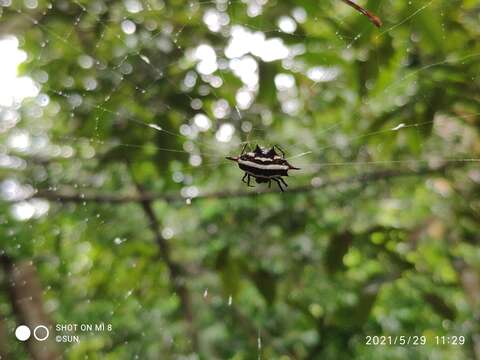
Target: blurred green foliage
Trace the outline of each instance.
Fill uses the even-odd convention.
[[[0,152],[26,160],[19,169],[0,167],[0,178],[36,188],[81,193],[135,194],[139,183],[146,191],[163,194],[200,193],[243,189],[240,171],[223,157],[240,152],[243,141],[265,145],[280,144],[290,156],[311,150],[310,154],[291,161],[304,169],[288,179],[291,188],[379,170],[440,164],[447,159],[479,158],[480,8],[478,1],[466,0],[410,1],[372,0],[361,2],[384,20],[383,28],[377,29],[364,17],[339,1],[196,1],[166,0],[126,1],[1,1],[0,35],[14,34],[28,57],[20,71],[38,82],[41,94],[13,110],[20,115],[15,127],[2,126]],[[480,283],[479,216],[479,164],[461,163],[439,174],[333,186],[301,193],[276,193],[253,197],[213,198],[171,203],[160,200],[152,204],[163,239],[169,244],[172,258],[184,269],[181,277],[173,280],[157,245],[151,224],[141,204],[49,201],[49,214],[23,222],[14,216],[15,203],[1,202],[0,250],[15,260],[33,259],[44,288],[45,307],[55,323],[111,323],[114,331],[82,335],[80,344],[59,344],[66,359],[352,359],[479,359]],[[233,61],[225,55],[233,27],[280,39],[290,52],[283,60],[267,61],[249,53],[257,67],[258,82],[249,89],[228,65]],[[365,335],[425,335],[430,340],[426,346],[365,346]],[[194,54],[199,44],[207,44],[215,51],[219,68],[211,74],[200,74]],[[193,310],[193,324],[186,324],[179,296],[172,289],[172,281],[181,281],[189,289]],[[213,126],[193,139],[180,134],[182,124],[194,129],[193,118],[198,112],[207,115]],[[16,319],[4,291],[0,295],[0,309],[8,329],[15,328]],[[465,335],[465,346],[434,346],[435,335]],[[37,147],[21,150],[7,146],[9,137],[26,133]],[[25,347],[8,336],[9,353],[15,360],[27,357]],[[216,135],[224,124],[233,124],[235,131],[231,143],[217,142]],[[237,107],[238,91],[245,87],[254,99],[250,106]],[[279,31],[278,22],[284,17],[297,20],[294,33]],[[216,32],[206,25],[208,11],[225,20]],[[127,19],[137,26],[131,35],[122,30]],[[282,90],[280,73],[295,84]],[[190,336],[189,325],[198,337],[198,350]],[[219,116],[217,110],[227,101],[227,115]],[[201,156],[203,162],[197,167],[191,156]],[[169,132],[157,131],[145,124],[154,124]],[[412,158],[426,163],[403,164]],[[316,166],[325,163],[345,163],[339,166]],[[48,95],[48,104],[41,103],[40,95]],[[309,75],[322,74],[315,83]],[[401,123],[404,129],[389,131]],[[188,76],[196,80],[187,86]]]

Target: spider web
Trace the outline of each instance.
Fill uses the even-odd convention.
[[[71,120],[75,118],[86,102],[97,113],[93,133],[82,137],[52,135],[47,146],[64,146],[71,157],[71,148],[78,154],[83,146],[91,152],[83,161],[116,148],[125,148],[133,152],[147,148],[157,152],[178,154],[179,170],[172,174],[183,187],[179,191],[187,200],[217,185],[218,178],[212,186],[206,181],[196,181],[203,176],[215,176],[214,169],[220,166],[231,166],[225,172],[229,177],[232,189],[241,187],[240,172],[224,159],[226,155],[236,155],[244,144],[268,146],[278,144],[286,151],[289,161],[303,169],[289,179],[289,186],[303,185],[320,181],[326,176],[363,172],[371,168],[403,165],[413,167],[424,164],[452,162],[479,162],[473,156],[469,156],[470,143],[460,148],[444,134],[453,128],[457,134],[466,135],[469,129],[457,124],[458,117],[464,120],[476,118],[478,114],[441,114],[431,121],[388,123],[377,130],[369,130],[365,117],[376,114],[380,106],[378,100],[391,93],[393,98],[409,88],[412,77],[425,76],[438,66],[478,60],[479,54],[468,54],[460,58],[445,57],[391,82],[375,96],[363,102],[364,114],[344,114],[341,121],[325,119],[324,130],[316,134],[309,134],[309,128],[314,122],[303,119],[296,98],[300,96],[300,86],[289,72],[293,70],[303,73],[308,84],[306,88],[314,99],[343,79],[334,64],[327,67],[311,67],[295,70],[295,57],[308,51],[299,47],[306,37],[289,32],[292,43],[281,42],[288,54],[271,62],[282,63],[285,71],[275,78],[278,101],[283,103],[284,119],[272,121],[269,109],[256,109],[255,98],[260,96],[258,75],[261,59],[249,52],[228,59],[222,55],[232,38],[226,37],[224,47],[214,48],[206,43],[195,48],[182,46],[185,25],[166,32],[159,28],[145,30],[145,24],[135,22],[135,16],[144,12],[162,12],[164,8],[156,9],[150,2],[125,1],[130,7],[130,17],[108,21],[83,2],[73,1],[67,8],[77,8],[78,14],[71,19],[71,26],[67,34],[59,34],[43,21],[58,4],[32,1],[22,3],[3,1],[6,10],[17,12],[47,37],[41,48],[45,48],[30,62],[42,64],[47,52],[59,45],[79,55],[79,67],[109,73],[118,79],[103,99],[95,99],[95,88],[102,85],[93,77],[87,76],[83,92],[49,86],[47,81],[41,84],[37,103],[49,96],[44,107],[51,102],[65,100],[58,111],[70,113]],[[185,72],[183,93],[179,95],[191,104],[192,111],[203,116],[184,116],[179,129],[164,125],[157,116],[147,123],[123,108],[111,106],[111,99],[120,94],[124,86],[133,85],[137,93],[147,96],[161,83],[167,82],[173,87],[178,86],[169,78],[169,71],[187,62],[194,63]],[[287,34],[290,26],[301,27],[303,17],[312,16],[297,9],[297,14],[285,14],[283,30],[276,26],[257,26],[233,23],[234,16],[221,20],[233,3],[244,3],[250,13],[262,12],[262,1],[205,1],[189,2],[190,16],[204,15],[205,26],[213,28],[212,33],[228,32],[235,28],[246,36],[264,34],[263,42]],[[183,148],[139,143],[127,143],[117,139],[102,139],[100,128],[115,125],[119,120],[123,121],[124,131],[137,127],[183,142]],[[256,63],[252,76],[257,76],[256,81],[246,80],[240,83],[236,99],[244,98],[243,103],[228,101],[218,93],[227,80],[226,75],[234,73],[234,60],[249,59],[250,65]],[[417,132],[421,138],[424,129],[433,126],[436,139],[421,142],[421,149],[403,152],[395,159],[381,157],[386,142],[391,145],[391,138],[396,137],[401,144],[404,132]],[[170,48],[170,52],[179,51],[179,59],[158,67],[142,45],[132,46],[133,39],[145,33],[149,34],[148,41],[169,40],[161,45]],[[94,53],[88,53],[72,44],[69,39],[77,30],[88,31],[83,25],[87,17],[93,17],[102,28],[99,38],[93,46]],[[371,31],[368,24],[361,33],[352,32],[348,37],[337,32],[341,45],[330,44],[321,50],[327,54],[343,53],[347,58],[351,56],[355,44]],[[108,233],[115,233],[115,220],[104,221],[100,213],[92,218],[87,203],[83,203],[85,222],[76,225],[84,231],[90,226],[98,226]],[[376,37],[382,37],[415,20],[424,10],[434,5],[434,1],[428,1],[413,10],[401,21],[387,25]],[[127,51],[111,59],[102,58],[101,52],[106,36],[111,32],[119,29],[116,42]],[[216,100],[213,110],[204,109],[200,95],[191,90],[198,84],[208,87],[208,91]],[[141,87],[134,82],[136,65],[150,68],[153,80]],[[125,299],[115,299],[111,308],[112,315],[119,311],[136,288],[132,287],[126,291]],[[303,138],[289,136],[289,121],[302,124],[297,131]],[[201,69],[212,65],[202,52],[210,56],[213,49],[215,56],[215,71]],[[262,356],[262,337],[260,327],[257,335],[258,357]],[[70,184],[77,189],[93,187],[91,182]],[[115,245],[121,246],[126,240],[113,235]],[[331,16],[348,28],[341,16],[332,12]],[[32,16],[31,12],[39,7],[43,8],[39,18]],[[452,153],[447,145],[465,150],[459,153]],[[230,60],[229,66],[219,67],[219,60]],[[373,47],[377,60],[382,57],[382,51]],[[171,230],[166,226],[163,230],[165,238],[169,238]],[[229,297],[225,301],[228,307],[236,300]],[[351,117],[360,119],[352,128]],[[443,148],[438,146],[438,138],[445,141]],[[208,288],[202,292],[205,299],[209,297]],[[52,191],[59,187],[66,184],[52,184]],[[33,177],[30,182],[34,187],[38,185]],[[204,115],[218,112],[218,117]],[[217,20],[208,20],[207,14]],[[322,20],[313,15],[316,22]]]
[[[148,93],[155,85],[157,81],[165,81],[170,82],[168,76],[164,76],[165,70],[183,60],[173,61],[161,70],[153,65],[148,57],[139,51],[131,51],[121,58],[117,65],[110,68],[120,77],[120,81],[102,101],[94,106],[98,110],[104,113],[123,118],[132,124],[145,126],[168,135],[183,138],[191,148],[193,143],[197,148],[188,150],[150,146],[159,151],[193,154],[197,154],[195,166],[199,166],[202,158],[214,158],[217,162],[204,164],[217,166],[224,157],[226,150],[230,152],[240,148],[243,143],[259,143],[265,146],[277,142],[273,139],[264,144],[268,129],[251,128],[247,130],[247,141],[228,141],[230,146],[219,150],[220,143],[208,143],[197,140],[192,136],[183,135],[175,130],[164,129],[161,124],[143,122],[132,116],[126,116],[117,110],[108,108],[108,101],[123,84],[129,82],[126,75],[117,70],[132,57],[138,57],[158,75],[158,79],[145,89],[136,86],[136,90],[142,93]],[[20,9],[15,9],[27,17],[33,24],[52,36],[58,42],[85,56],[84,50],[72,47],[67,41],[71,34],[81,23],[81,19],[91,12],[77,0],[73,2],[81,9],[81,13],[75,18],[71,29],[65,37],[55,33],[47,26],[42,25],[40,20],[34,19],[23,13]],[[417,129],[423,126],[431,126],[435,121],[408,124],[400,123],[387,130],[375,131],[339,140],[344,146],[349,146],[351,142],[375,136],[380,136],[409,129]],[[344,166],[388,164],[390,160],[380,161],[356,161],[316,163],[312,164],[308,162],[302,164],[304,169],[316,169],[322,166]],[[290,155],[291,159],[303,156],[320,157],[322,151],[338,147],[336,143],[317,148],[310,147],[300,154]],[[114,141],[99,140],[97,135],[88,139],[92,144],[136,148],[143,148],[144,144],[130,144]],[[399,23],[393,25],[378,35],[380,37],[416,16],[434,2],[431,1],[415,11]],[[476,58],[479,54],[474,54],[452,61],[447,59],[422,68],[417,72],[422,72],[436,66],[451,62],[461,62],[471,58]],[[70,99],[71,95],[68,91],[52,89],[43,84],[42,89],[45,93],[51,93]],[[344,49],[349,49],[363,35],[360,33],[345,40],[341,35],[337,35],[346,43]],[[245,28],[255,31],[260,31],[264,34],[273,34],[282,32],[278,28],[265,29],[250,26]],[[194,8],[194,12],[201,11],[201,7],[206,7],[214,5],[213,1],[197,3],[189,3],[189,7]],[[174,44],[181,50],[178,39],[184,29],[182,27],[171,35]],[[104,22],[99,21],[105,27],[94,47],[99,49],[105,33],[110,25]],[[328,128],[324,133],[327,137],[331,130],[341,128],[341,121]],[[386,91],[397,86],[408,78],[405,77],[389,85]],[[236,104],[229,112],[233,111],[240,119],[244,118]],[[445,161],[475,161],[475,159],[461,158],[449,158]],[[411,159],[403,161],[411,163],[420,162],[428,162],[428,159]],[[57,140],[64,141],[73,141],[81,139],[65,136]],[[119,42],[128,48],[122,34],[117,36]],[[323,76],[328,79],[336,70],[326,71]],[[194,98],[186,91],[183,95],[191,101],[198,100]],[[154,33],[150,42],[163,33],[159,31]],[[96,130],[98,130],[98,123],[102,121],[101,116],[96,116]],[[329,51],[338,51],[343,49],[339,47],[328,47]],[[312,81],[311,89],[324,80]],[[42,15],[46,16],[52,7],[48,6]],[[292,151],[296,150],[296,145],[291,145],[287,149]],[[102,61],[92,56],[94,61],[99,65]],[[212,92],[218,100],[222,100],[216,94],[213,87]],[[154,11],[147,2],[147,11]],[[257,133],[258,140],[251,137],[253,133]],[[75,117],[75,108],[71,113],[71,117]],[[391,164],[397,164],[399,160],[392,160]],[[36,60],[41,61],[42,52]],[[368,108],[369,100],[363,104]],[[98,20],[99,14],[93,14]],[[222,77],[222,71],[219,71],[219,76]],[[478,114],[471,114],[470,117],[474,117]],[[435,158],[442,157],[445,155],[441,154]],[[230,29],[235,25],[229,24]],[[314,140],[325,141],[321,138]],[[302,36],[296,36],[301,40]],[[408,77],[415,75],[410,73]]]

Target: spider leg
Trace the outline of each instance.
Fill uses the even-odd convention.
[[[245,173],[242,179],[242,182],[246,183],[246,180],[244,179],[246,179],[248,175],[249,174]]]
[[[284,189],[283,189],[281,184],[279,180],[277,179],[279,178],[274,178],[271,180],[274,180],[277,184],[282,192],[284,192]]]
[[[242,156],[245,152],[246,148],[248,144],[249,143],[245,143],[245,146],[244,144],[243,148],[241,152],[241,154]]]
[[[277,178],[279,179],[279,182],[280,180],[282,184],[286,186],[284,187],[288,187],[288,185],[284,180],[282,177]]]
[[[282,157],[285,158],[285,153],[282,148],[281,148],[276,144],[275,143],[274,148],[278,149],[282,154]]]
[[[251,175],[247,174],[247,185],[250,187],[254,187],[256,186],[252,186],[250,183],[251,179]]]

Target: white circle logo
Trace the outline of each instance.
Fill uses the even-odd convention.
[[[25,341],[29,339],[31,335],[31,330],[25,325],[21,325],[16,328],[15,333],[16,338],[21,341]]]
[[[43,341],[47,339],[49,335],[49,331],[47,327],[43,325],[40,325],[36,326],[33,332],[33,334],[36,340],[41,341]],[[41,330],[45,331],[44,332],[44,336],[42,337],[41,338],[42,332]],[[38,332],[40,329],[40,335],[39,337]]]

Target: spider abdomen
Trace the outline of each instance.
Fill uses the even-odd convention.
[[[271,163],[259,163],[253,160],[245,160],[239,159],[238,162],[239,168],[253,176],[256,176],[266,178],[270,178],[275,177],[288,176],[288,169],[289,169],[288,165],[277,164]]]

